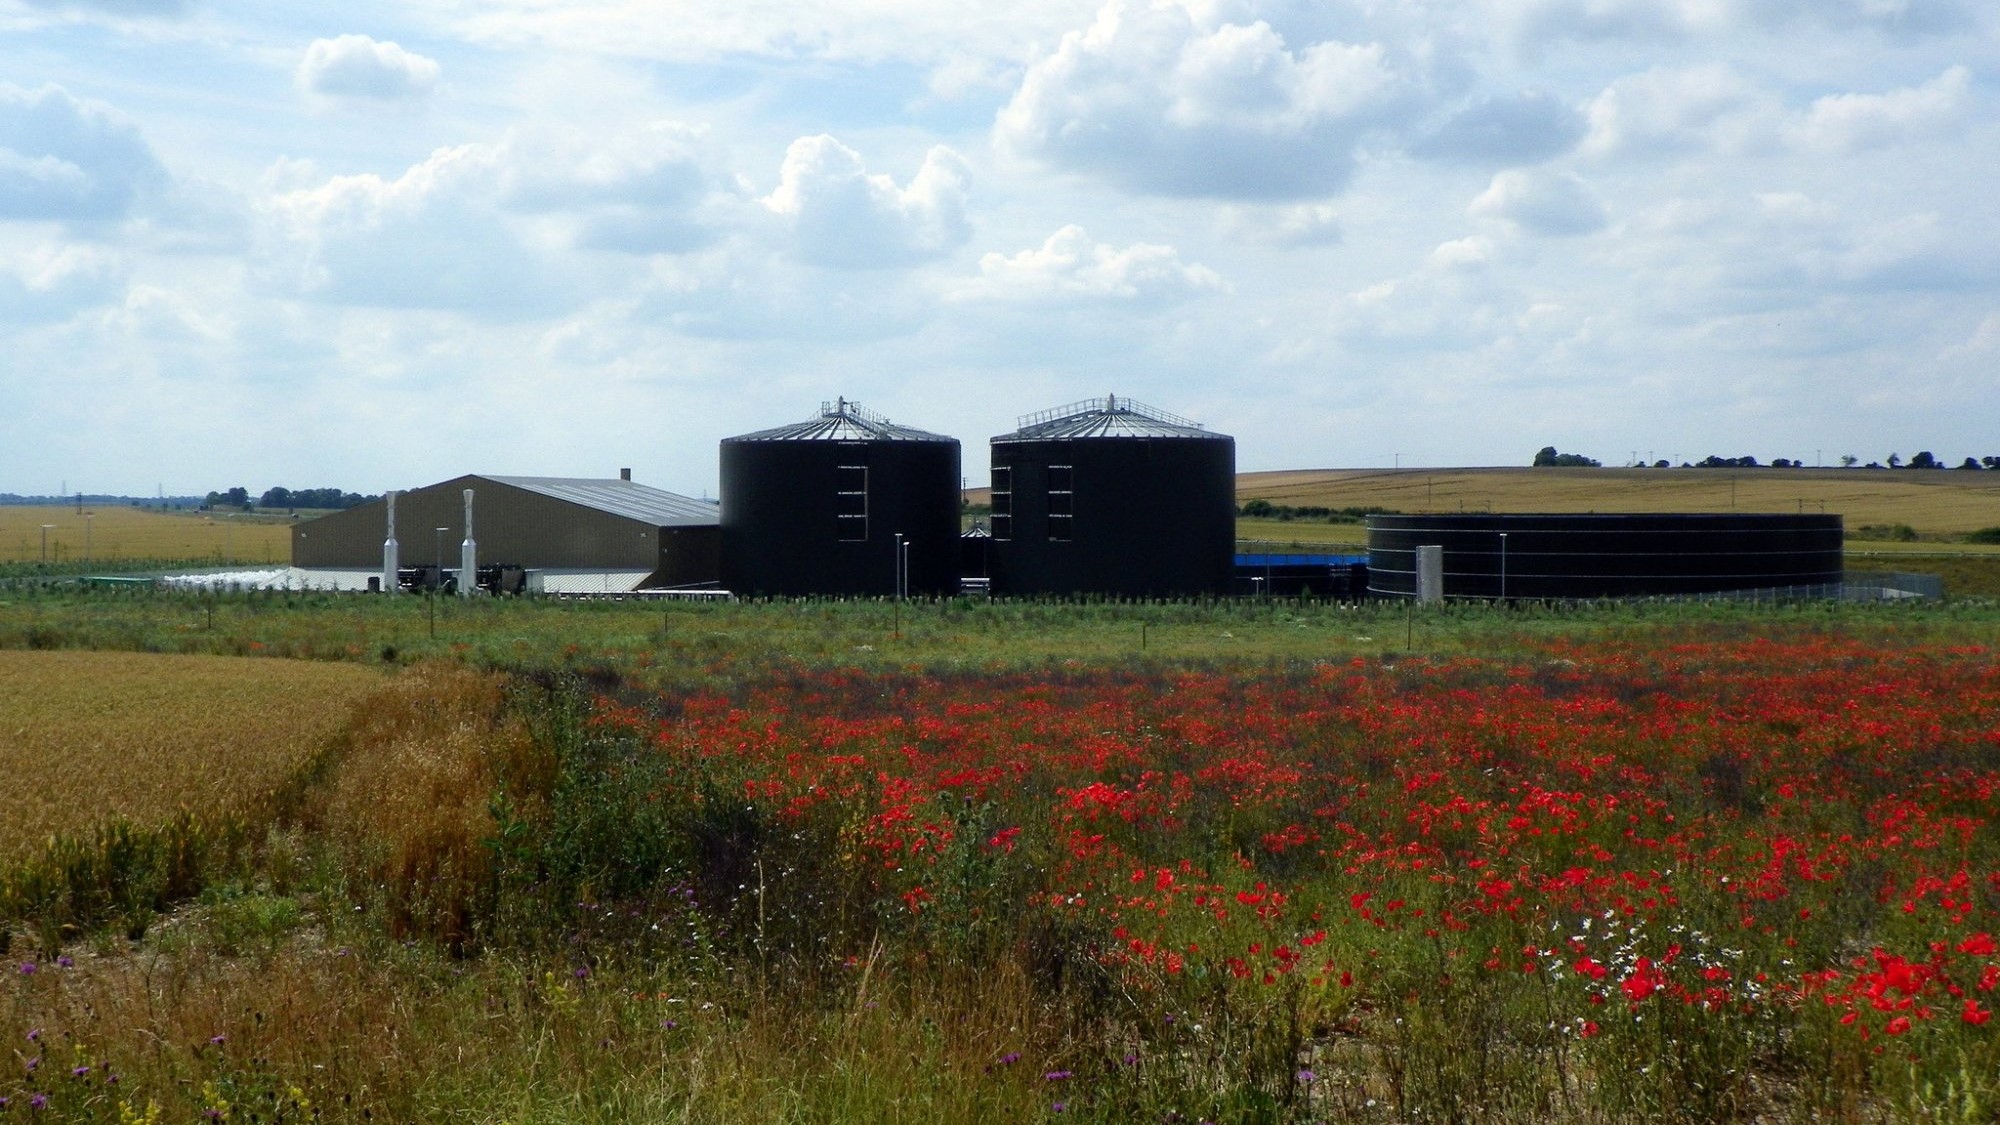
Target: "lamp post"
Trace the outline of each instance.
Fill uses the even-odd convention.
[[[1506,597],[1507,555],[1507,543],[1508,533],[1501,531],[1498,535],[1500,544],[1499,593],[1500,600],[1505,601]]]
[[[434,528],[434,580],[426,585],[426,601],[429,635],[432,640],[436,638],[435,623],[435,596],[442,583],[441,551],[442,535],[448,529],[442,526]]]

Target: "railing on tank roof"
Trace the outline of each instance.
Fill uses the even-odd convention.
[[[886,416],[864,408],[858,403],[843,397],[830,402],[823,400],[820,407],[820,418],[834,418],[845,417],[881,425],[890,425],[890,419]]]
[[[1198,429],[1204,428],[1201,423],[1127,398],[1121,400],[1115,394],[1078,401],[1018,417],[1017,426],[1024,428],[1069,418],[1102,413],[1128,413],[1164,423]]]

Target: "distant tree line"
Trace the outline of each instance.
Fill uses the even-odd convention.
[[[1927,450],[1914,455],[1906,462],[1899,454],[1891,452],[1884,462],[1870,461],[1863,465],[1858,455],[1846,454],[1839,458],[1840,466],[1850,468],[1858,466],[1870,469],[1947,469],[1986,471],[2000,471],[2000,456],[1990,455],[1978,458],[1968,456],[1954,467]],[[1765,463],[1750,455],[1727,457],[1711,454],[1698,461],[1682,461],[1681,468],[1806,468],[1802,460],[1779,457]],[[1535,467],[1600,467],[1601,461],[1579,454],[1559,453],[1554,446],[1545,446],[1535,454],[1531,464]],[[1658,459],[1649,464],[1644,461],[1637,462],[1636,467],[1671,468],[1673,463],[1666,459]]]
[[[1534,455],[1532,467],[1601,467],[1601,461],[1579,454],[1558,452],[1554,446],[1545,446]]]
[[[370,502],[380,497],[347,492],[337,488],[290,489],[280,486],[268,489],[253,501],[245,487],[237,486],[221,492],[210,491],[204,500],[207,507],[235,507],[246,511],[255,508],[341,510]]]
[[[1252,499],[1239,506],[1238,514],[1246,518],[1275,520],[1285,522],[1300,520],[1321,520],[1331,523],[1358,523],[1371,515],[1392,513],[1391,509],[1375,506],[1349,507],[1335,509],[1321,506],[1296,506],[1276,504],[1264,499]]]

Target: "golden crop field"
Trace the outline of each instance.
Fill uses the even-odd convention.
[[[253,658],[61,651],[0,651],[0,810],[0,862],[19,856],[56,832],[78,831],[116,814],[142,825],[163,822],[184,807],[214,814],[249,810],[264,801],[348,723],[354,702],[383,683],[381,672],[358,665]]]
[[[172,512],[122,506],[86,505],[81,515],[73,505],[41,505],[33,506],[0,506],[0,562],[102,562],[110,566],[124,560],[213,560],[215,564],[288,565],[290,558],[290,519],[286,517],[213,512]]]
[[[2000,472],[1955,470],[1514,468],[1296,470],[1239,474],[1237,502],[1259,499],[1289,506],[1380,507],[1402,512],[1736,512],[1840,514],[1850,530],[1870,524],[1905,524],[1922,534],[1958,534],[2000,525]]]

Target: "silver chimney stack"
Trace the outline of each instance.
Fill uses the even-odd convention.
[[[393,593],[399,589],[399,545],[396,537],[395,518],[396,490],[387,490],[386,495],[386,536],[383,546],[383,562],[380,583],[382,592]]]
[[[476,550],[473,528],[473,507],[474,489],[467,488],[463,491],[465,535],[461,545],[460,574],[458,580],[458,592],[463,597],[471,597],[477,589]]]

